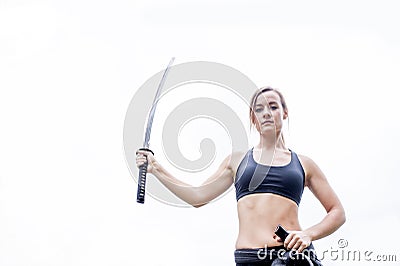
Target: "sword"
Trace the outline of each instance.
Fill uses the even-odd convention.
[[[157,89],[151,108],[148,115],[143,147],[138,149],[150,152],[154,155],[153,151],[149,149],[149,144],[151,132],[152,125],[154,117],[155,112],[161,91],[166,79],[169,70],[175,58],[173,57],[170,61],[167,67],[164,72],[160,82]],[[146,162],[139,167],[138,187],[137,192],[137,202],[143,204],[145,196],[145,189],[147,170],[148,162],[146,156]]]

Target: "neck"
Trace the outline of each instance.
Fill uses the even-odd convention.
[[[287,149],[284,143],[283,138],[280,132],[277,134],[260,134],[260,139],[258,145],[256,146],[258,149],[267,150],[271,150],[280,149],[285,150]]]

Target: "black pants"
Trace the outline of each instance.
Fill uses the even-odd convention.
[[[235,258],[236,266],[288,266],[286,265],[295,266],[322,266],[321,262],[317,258],[313,245],[308,246],[303,252],[298,254],[285,250],[283,246],[274,247],[268,248],[246,249],[239,249],[234,252]]]

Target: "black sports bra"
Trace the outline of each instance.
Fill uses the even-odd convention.
[[[305,178],[304,170],[296,153],[290,150],[291,154],[291,160],[289,164],[282,166],[270,166],[256,163],[253,157],[253,148],[248,151],[238,167],[235,180],[236,196],[237,200],[247,195],[257,193],[270,193],[282,196],[292,200],[299,206],[301,199],[304,190]]]

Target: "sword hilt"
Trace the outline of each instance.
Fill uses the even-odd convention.
[[[278,225],[276,228],[274,233],[280,238],[281,238],[282,242],[284,242],[286,238],[289,234],[281,225]]]
[[[147,170],[148,162],[146,154],[145,156],[146,160],[144,164],[142,164],[139,168],[138,186],[137,193],[137,202],[142,204],[144,203],[145,193],[145,186],[146,182]],[[147,148],[140,148],[139,150],[151,152],[154,155],[153,151]]]

